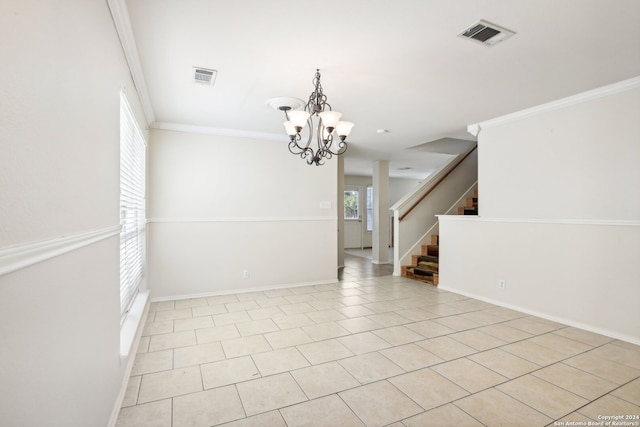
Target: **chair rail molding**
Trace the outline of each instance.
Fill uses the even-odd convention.
[[[116,225],[103,228],[45,240],[0,248],[0,277],[18,270],[75,250],[109,238],[118,235],[121,229],[121,225]]]

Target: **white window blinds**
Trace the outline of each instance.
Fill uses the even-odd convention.
[[[120,223],[121,227],[120,240],[120,284],[121,314],[123,319],[138,291],[144,273],[145,255],[145,170],[146,148],[144,138],[124,94],[121,92],[120,111]]]

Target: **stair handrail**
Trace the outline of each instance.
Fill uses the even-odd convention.
[[[457,161],[455,165],[451,168],[423,195],[404,213],[398,218],[398,221],[401,221],[409,215],[414,209],[445,179],[465,160],[469,157],[469,155],[477,149],[477,142],[476,145],[464,155],[461,159]]]

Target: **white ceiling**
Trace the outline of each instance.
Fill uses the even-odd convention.
[[[365,174],[371,159],[390,159],[392,176],[422,177],[458,151],[445,143],[454,139],[474,140],[465,130],[468,125],[640,75],[640,0],[324,0],[320,2],[289,0],[127,0],[135,40],[157,127],[175,124],[204,127],[213,132],[250,133],[283,140],[282,155],[288,155],[282,114],[265,106],[266,100],[280,95],[307,99],[313,89],[312,80],[316,67],[321,71],[323,88],[333,109],[344,113],[343,119],[355,122],[345,163],[346,173]],[[481,18],[517,33],[513,38],[490,48],[456,36]],[[214,88],[193,83],[193,65],[218,70]],[[436,149],[406,150],[441,139]],[[377,129],[387,129],[391,132],[379,135]],[[396,171],[405,165],[413,171]]]

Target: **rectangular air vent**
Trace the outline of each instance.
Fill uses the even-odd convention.
[[[487,46],[492,46],[514,35],[514,32],[490,23],[482,20],[468,28],[458,35],[461,37],[472,40]]]
[[[212,86],[214,85],[217,74],[216,70],[209,69],[198,67],[193,67],[194,73],[194,82],[197,83]]]

